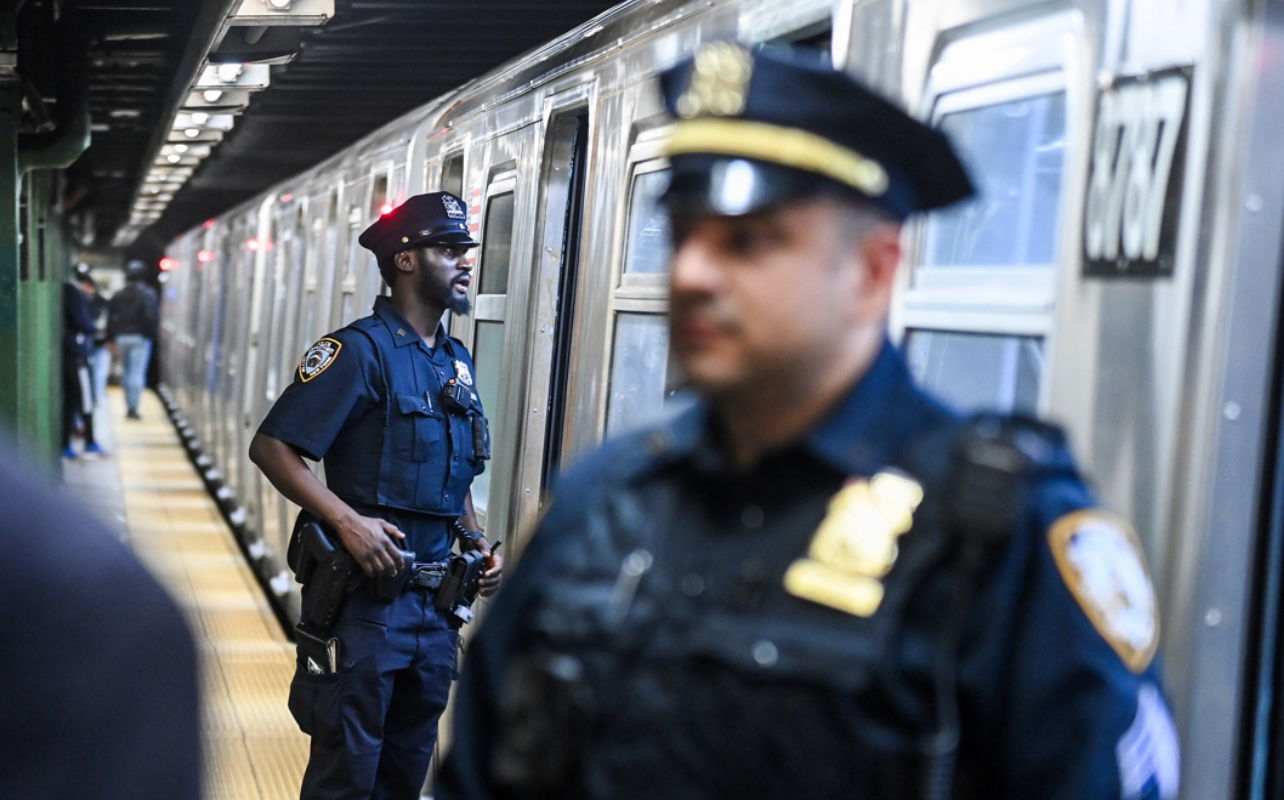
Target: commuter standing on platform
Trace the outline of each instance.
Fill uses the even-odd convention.
[[[90,797],[100,800],[197,800],[201,793],[201,757],[196,650],[180,610],[133,554],[94,518],[56,490],[32,480],[33,468],[0,459],[0,581],[0,755],[0,797],[43,800]]]
[[[666,145],[673,176],[665,196],[675,245],[669,273],[671,350],[703,401],[668,424],[608,443],[560,478],[522,562],[470,647],[455,714],[454,744],[436,794],[438,798],[608,798],[1173,798],[1178,774],[1177,744],[1155,664],[1158,630],[1155,600],[1136,537],[1126,522],[1100,509],[1076,472],[1059,431],[1034,421],[990,415],[964,420],[918,389],[885,331],[906,217],[969,197],[973,188],[949,141],[847,76],[790,52],[751,51],[726,42],[710,44],[660,78],[666,107],[677,117]]]
[[[279,490],[333,532],[367,577],[351,590],[326,631],[310,627],[309,612],[329,591],[321,578],[305,579],[298,662],[290,696],[290,711],[313,742],[301,793],[304,799],[371,798],[417,800],[431,760],[439,720],[455,675],[460,620],[437,608],[436,592],[456,534],[461,549],[482,554],[481,594],[493,594],[500,582],[502,560],[479,530],[469,487],[489,456],[489,433],[474,382],[473,360],[460,341],[447,335],[441,321],[445,311],[467,314],[471,269],[464,256],[478,244],[469,234],[464,203],[449,192],[416,195],[375,222],[358,239],[373,252],[392,296],[376,298],[374,313],[318,340],[302,357],[295,380],[277,400],[251,443],[250,456]],[[327,485],[321,484],[302,459],[324,460]],[[394,583],[410,569],[404,588],[385,592],[380,585]]]
[[[95,407],[100,407],[106,400],[106,386],[111,364],[111,354],[108,348],[107,328],[108,300],[102,293],[87,269],[82,265],[77,270],[77,283],[87,298],[90,312],[95,324],[95,328],[89,360],[89,364],[93,387],[93,399]]]
[[[99,456],[104,454],[95,437],[93,422],[94,403],[92,381],[88,360],[96,330],[89,301],[81,289],[70,283],[63,283],[62,382],[62,458],[75,459],[76,454],[72,441],[78,419],[83,422],[85,444],[83,454],[88,457]]]
[[[146,383],[148,366],[156,334],[158,319],[158,298],[155,290],[145,282],[146,266],[141,260],[131,260],[126,267],[127,286],[110,298],[108,312],[108,336],[112,349],[122,360],[122,382],[125,391],[128,419],[140,420],[139,407],[141,393]]]

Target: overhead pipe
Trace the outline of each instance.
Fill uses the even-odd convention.
[[[70,53],[64,60],[57,83],[58,101],[55,118],[57,127],[52,131],[18,136],[18,171],[20,176],[37,169],[60,169],[68,167],[88,149],[91,137],[88,89],[84,66],[83,44],[65,49]]]

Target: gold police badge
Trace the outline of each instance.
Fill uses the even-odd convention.
[[[796,596],[858,616],[869,617],[878,609],[885,594],[881,579],[890,570],[898,554],[898,538],[912,527],[914,513],[923,498],[922,486],[906,475],[885,471],[868,478],[852,478],[830,501],[827,514],[813,537],[806,557],[795,561],[786,571],[784,582],[786,590]]]
[[[336,360],[343,343],[329,337],[325,337],[313,344],[305,353],[298,367],[298,375],[301,381],[305,383],[316,377],[326,370]]]

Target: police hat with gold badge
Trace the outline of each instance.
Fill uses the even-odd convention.
[[[358,243],[381,258],[411,248],[433,244],[447,244],[472,248],[481,244],[473,239],[468,229],[466,207],[461,199],[449,192],[435,192],[413,196],[383,215],[366,229],[358,238]]]
[[[973,194],[973,184],[946,136],[912,117],[847,74],[837,71],[802,51],[783,48],[750,49],[736,43],[722,41],[703,44],[694,56],[660,75],[665,106],[676,119],[664,150],[672,165],[672,181],[662,200],[673,212],[742,215],[788,201],[821,194],[853,194],[865,198],[899,222],[914,212],[948,205]]]

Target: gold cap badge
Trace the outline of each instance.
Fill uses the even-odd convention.
[[[715,42],[704,45],[696,54],[688,88],[676,103],[676,113],[684,119],[705,115],[720,116],[736,115],[744,111],[753,62],[753,56],[742,47],[729,42]]]

